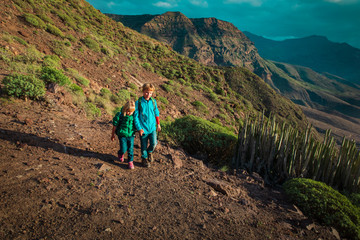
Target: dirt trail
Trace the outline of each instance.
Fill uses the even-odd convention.
[[[55,110],[46,110],[36,103],[18,101],[14,105],[0,106],[0,193],[0,239],[336,239],[329,228],[320,226],[305,217],[292,205],[288,203],[280,191],[264,187],[261,178],[240,173],[236,176],[207,167],[201,160],[189,156],[180,149],[173,149],[161,141],[158,145],[155,156],[156,161],[150,169],[140,167],[139,142],[137,137],[135,144],[135,170],[127,170],[127,164],[115,162],[118,143],[110,141],[111,125],[108,119],[89,121],[83,115],[66,108]]]

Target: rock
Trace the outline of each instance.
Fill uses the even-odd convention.
[[[308,230],[316,229],[315,228],[315,224],[313,223],[309,224],[306,226],[307,231]]]
[[[224,194],[225,195],[231,196],[235,196],[239,195],[239,189],[236,189],[232,187],[227,183],[226,182],[215,179],[209,179],[211,180],[206,180],[206,183],[211,186],[215,190]]]
[[[174,167],[175,168],[177,169],[182,167],[183,165],[182,161],[179,157],[174,154],[171,154],[171,159],[173,163]]]
[[[112,169],[111,167],[105,164],[99,164],[99,171],[108,171]]]
[[[332,227],[331,230],[332,234],[336,237],[336,239],[340,240],[341,239],[339,234],[337,230],[336,229]]]

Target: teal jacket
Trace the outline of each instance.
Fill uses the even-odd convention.
[[[134,120],[137,131],[138,130],[144,129],[144,134],[149,134],[156,130],[156,118],[154,118],[159,116],[159,111],[158,109],[156,99],[152,98],[148,101],[143,98],[145,97],[141,97],[135,103],[136,109],[133,115],[134,115]],[[140,100],[141,110],[139,107],[139,102]]]
[[[123,116],[122,110],[119,112],[114,116],[112,124],[117,127],[115,133],[120,137],[130,137],[134,135],[135,134],[134,117],[133,115],[128,116],[128,115]]]

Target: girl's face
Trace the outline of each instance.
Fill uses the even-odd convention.
[[[145,90],[144,92],[143,90],[143,95],[145,99],[145,100],[149,100],[151,97],[153,93],[153,91],[151,90]]]
[[[135,111],[126,111],[126,115],[131,116],[134,112]]]

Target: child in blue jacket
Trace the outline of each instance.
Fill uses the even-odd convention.
[[[122,107],[121,111],[116,114],[113,119],[113,127],[112,131],[111,140],[114,141],[115,137],[115,132],[118,137],[120,145],[120,149],[118,152],[118,159],[120,162],[124,162],[124,154],[128,151],[128,165],[130,169],[134,169],[133,158],[134,140],[135,136],[135,132],[134,119],[133,114],[135,110],[135,105],[134,101],[129,101]]]
[[[142,165],[146,167],[150,167],[150,165],[153,161],[153,156],[152,154],[155,148],[157,143],[157,139],[156,130],[161,131],[161,128],[159,118],[159,112],[156,101],[152,96],[155,90],[154,84],[145,83],[142,88],[143,96],[144,97],[140,97],[135,103],[136,109],[134,113],[134,120],[136,129],[140,132]]]

